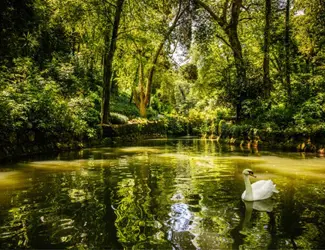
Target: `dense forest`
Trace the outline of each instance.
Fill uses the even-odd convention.
[[[124,123],[130,121],[156,120],[162,116],[169,132],[176,134],[189,127],[192,134],[222,134],[222,129],[232,122],[232,133],[241,130],[258,130],[325,134],[325,2],[321,0],[284,0],[280,1],[270,0],[112,0],[4,0],[0,12],[0,146],[17,144],[23,136],[33,142],[35,137],[50,141],[59,138],[77,138],[81,140],[97,138],[99,124]]]

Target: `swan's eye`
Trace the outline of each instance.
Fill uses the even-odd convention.
[[[253,174],[253,171],[249,171],[248,170],[249,174]]]

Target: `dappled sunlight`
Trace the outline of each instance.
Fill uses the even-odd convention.
[[[14,170],[16,171],[12,171],[0,172],[0,192],[1,190],[16,189],[23,188],[30,184],[29,174],[18,170]],[[0,193],[0,197],[1,197],[3,193]]]
[[[157,157],[164,158],[172,159],[175,158],[173,159],[183,160],[187,160],[191,159],[191,156],[178,153],[164,153],[157,155]]]
[[[88,199],[91,199],[91,195],[86,193],[84,190],[80,189],[71,189],[67,192],[69,193],[69,197],[71,198],[71,202],[82,202]]]
[[[90,158],[92,159],[70,160],[64,161],[60,160],[54,161],[39,161],[24,163],[18,164],[21,166],[27,168],[34,168],[42,170],[64,171],[66,171],[81,170],[85,168],[100,167],[108,167],[117,165],[119,161],[118,159],[94,159]]]
[[[156,147],[155,148],[149,147],[123,147],[115,150],[115,152],[120,153],[118,152],[125,153],[139,153],[143,154],[144,153],[156,153],[156,154],[164,152],[165,150],[164,148]]]
[[[22,164],[22,166],[26,167],[33,168],[48,170],[53,170],[62,171],[66,170],[69,171],[79,169],[83,167],[84,166],[84,162],[82,161],[62,161],[56,160],[58,161],[40,161],[30,162]]]
[[[295,178],[308,178],[321,179],[325,179],[325,163],[324,159],[319,158],[303,159],[295,159],[285,158],[273,156],[266,156],[261,158],[265,161],[262,163],[258,163],[253,165],[255,169],[257,175],[259,170],[266,171],[279,175],[284,175],[288,177]]]

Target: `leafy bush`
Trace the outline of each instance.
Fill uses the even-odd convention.
[[[111,118],[110,116],[110,122],[113,124],[126,124],[128,121],[129,120],[127,116],[117,113],[111,112],[110,114]]]
[[[269,110],[265,111],[265,112],[262,116],[259,121],[263,121],[263,123],[264,123],[273,130],[284,129],[289,126],[293,121],[293,117],[292,119],[293,114],[292,110],[288,108],[283,105],[278,105],[280,106],[274,106]],[[262,125],[261,123],[260,126]]]
[[[323,120],[325,116],[325,95],[324,93],[320,93],[315,97],[313,97],[309,99],[305,102],[303,104],[299,110],[294,116],[295,123],[299,126],[301,127],[319,123],[319,122],[323,122]]]
[[[153,108],[149,107],[147,110],[147,118],[150,120],[156,120],[158,116],[158,111],[154,110]]]
[[[169,114],[169,115],[164,116],[164,122],[167,129],[167,134],[170,135],[187,135],[188,129],[188,123],[186,118],[184,117],[173,114]]]
[[[252,127],[250,125],[246,124],[234,124],[236,125],[229,126],[229,136],[231,136],[235,138],[239,138],[244,139],[252,138],[254,131]]]
[[[139,117],[139,111],[135,105],[136,104],[130,103],[129,97],[125,94],[121,94],[118,96],[114,96],[112,97],[111,106],[111,112],[125,115],[131,119],[138,117]]]
[[[41,135],[42,140],[52,140],[56,141],[61,140],[91,138],[96,136],[96,132],[95,125],[99,123],[99,113],[95,105],[99,98],[97,94],[93,92],[89,92],[85,95],[80,93],[75,93],[73,97],[67,98],[62,95],[62,83],[55,82],[49,74],[47,70],[41,72],[33,64],[30,58],[21,58],[14,61],[15,65],[10,69],[3,67],[0,73],[1,78],[0,97],[0,138],[1,142],[5,144],[14,142],[21,139],[19,135],[23,136],[31,132]]]

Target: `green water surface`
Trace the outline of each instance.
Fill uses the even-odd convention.
[[[279,153],[229,147],[222,147],[214,141],[193,139],[179,140],[149,140],[139,146],[87,149],[82,151],[26,160],[15,163],[0,164],[0,249],[7,249],[207,249],[325,249],[325,159],[314,155],[309,155],[294,153]],[[272,179],[280,192],[267,201],[250,203],[241,201],[241,195],[244,190],[243,178],[241,172],[246,168],[251,168],[258,177],[251,182],[263,179]]]

